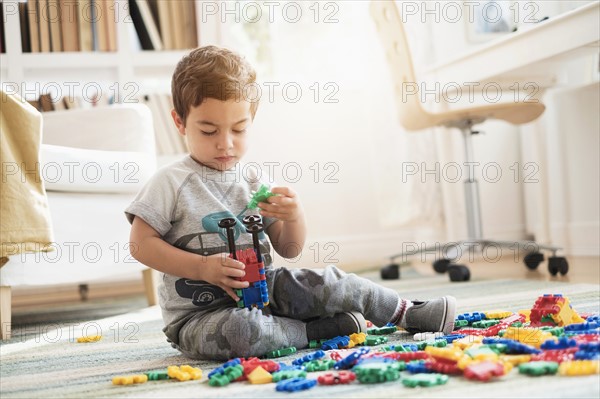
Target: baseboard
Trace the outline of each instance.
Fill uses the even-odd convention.
[[[575,223],[570,223],[567,228],[570,244],[568,254],[576,256],[600,256],[600,222],[579,222]]]
[[[51,303],[61,303],[82,301],[78,284],[67,284],[63,285],[43,286],[34,286],[12,287],[12,305],[13,309],[17,309],[21,307]],[[87,300],[144,294],[144,286],[140,275],[140,279],[124,280],[116,282],[100,282],[87,284]]]

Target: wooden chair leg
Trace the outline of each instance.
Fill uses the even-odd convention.
[[[149,306],[153,306],[158,303],[157,299],[156,284],[156,274],[155,270],[149,268],[142,271],[143,277],[144,287],[147,300]]]
[[[6,340],[10,339],[11,333],[11,286],[0,286],[0,340]]]

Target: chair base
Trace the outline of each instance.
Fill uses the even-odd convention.
[[[535,270],[544,259],[544,255],[540,251],[546,251],[551,253],[548,259],[548,272],[554,276],[559,273],[565,275],[568,271],[568,261],[563,257],[557,257],[555,253],[563,248],[541,244],[534,241],[526,240],[507,241],[484,239],[472,239],[420,247],[390,256],[391,263],[394,264],[395,259],[400,258],[402,262],[415,255],[429,255],[434,254],[436,259],[432,264],[435,271],[439,273],[449,272],[451,281],[467,281],[471,278],[469,268],[461,264],[455,264],[459,261],[468,262],[474,262],[477,257],[494,263],[507,253],[513,255],[515,259],[523,258],[526,267],[530,270]]]

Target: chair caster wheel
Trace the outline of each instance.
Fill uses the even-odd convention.
[[[452,265],[447,268],[450,277],[450,281],[455,282],[470,281],[470,271],[468,267],[463,265]]]
[[[400,272],[399,270],[400,268],[398,264],[391,264],[389,265],[384,267],[380,270],[381,278],[385,280],[399,279],[400,277]]]
[[[556,276],[559,272],[561,275],[565,275],[568,273],[569,267],[567,260],[563,257],[548,257],[548,270],[551,275]]]
[[[434,269],[436,273],[442,274],[446,272],[451,264],[451,260],[443,258],[437,260],[432,263],[433,269]]]
[[[544,261],[544,256],[542,253],[538,252],[531,252],[533,253],[528,253],[524,258],[523,260],[526,266],[529,270],[536,270],[538,267],[540,263]]]

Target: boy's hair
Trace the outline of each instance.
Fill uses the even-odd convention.
[[[249,95],[249,91],[255,90],[256,73],[253,67],[240,55],[227,49],[215,46],[203,46],[195,49],[181,59],[177,65],[172,77],[171,87],[174,109],[185,125],[190,108],[198,106],[208,97],[222,101],[246,99],[251,102],[251,113],[253,119],[258,106],[258,98],[254,95]]]

